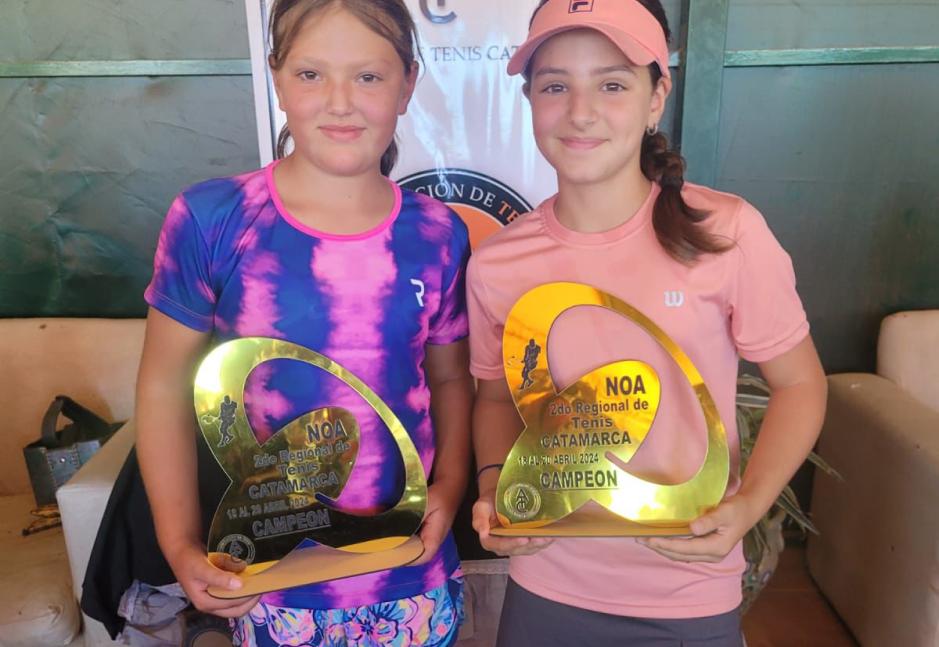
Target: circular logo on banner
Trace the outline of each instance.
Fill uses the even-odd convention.
[[[505,184],[489,176],[473,171],[462,169],[440,169],[415,173],[399,180],[400,187],[430,196],[447,203],[462,218],[469,230],[471,244],[473,249],[486,238],[521,215],[532,210],[530,204],[516,192]]]

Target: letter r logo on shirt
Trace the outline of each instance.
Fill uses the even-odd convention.
[[[581,13],[592,12],[593,10],[594,0],[572,0],[570,3],[569,13]]]
[[[424,298],[426,290],[426,287],[424,282],[418,279],[411,279],[410,283],[417,288],[416,294],[415,295],[417,299],[418,303],[421,308],[425,307]]]

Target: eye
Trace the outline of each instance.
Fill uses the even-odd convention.
[[[304,81],[313,81],[318,80],[319,76],[318,72],[309,70],[305,70],[298,73],[299,78]]]
[[[621,83],[616,81],[607,81],[602,85],[604,92],[620,92],[626,90],[626,86]]]
[[[362,82],[370,84],[371,83],[375,83],[381,81],[381,77],[376,74],[372,73],[363,73],[359,78]]]
[[[550,83],[542,88],[541,92],[545,94],[557,94],[561,93],[565,91],[565,87],[560,83]]]

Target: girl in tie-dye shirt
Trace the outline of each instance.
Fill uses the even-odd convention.
[[[145,294],[151,308],[138,388],[138,451],[162,550],[194,605],[203,610],[234,619],[236,645],[344,645],[445,646],[455,642],[461,611],[462,581],[450,527],[467,479],[472,384],[467,367],[464,271],[469,251],[467,229],[453,212],[435,200],[403,190],[387,178],[397,154],[393,140],[396,118],[406,110],[416,79],[414,25],[402,0],[277,0],[272,9],[270,62],[290,132],[282,136],[280,161],[245,175],[202,183],[181,193],[168,212],[156,253],[154,277]],[[209,585],[237,589],[242,565],[226,554],[206,558],[199,511],[191,386],[194,367],[210,346],[251,335],[283,339],[325,354],[359,377],[393,410],[413,439],[429,479],[427,514],[420,533],[426,553],[415,565],[234,601],[215,600],[205,592]],[[303,413],[339,403],[356,417],[362,437],[352,476],[338,503],[356,510],[381,510],[397,502],[404,473],[393,439],[373,409],[332,375],[297,361],[270,361],[251,373],[245,389],[245,411],[260,443]],[[282,155],[288,137],[293,137],[293,153]]]

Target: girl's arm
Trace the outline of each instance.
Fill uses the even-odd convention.
[[[721,561],[770,508],[815,444],[823,422],[827,396],[827,382],[812,339],[808,337],[794,348],[778,357],[759,365],[772,393],[758,438],[737,493],[723,502],[713,511],[692,522],[691,527],[695,539],[670,539],[658,538],[641,541],[668,558],[680,561]]]
[[[417,563],[425,563],[435,555],[450,529],[466,489],[469,466],[470,432],[470,417],[473,400],[473,384],[468,367],[468,343],[464,340],[446,345],[427,345],[424,367],[427,381],[431,394],[431,410],[435,431],[435,458],[426,514],[420,534],[426,552]]]
[[[478,469],[483,470],[479,476],[479,498],[473,508],[473,527],[479,533],[481,545],[488,550],[501,555],[522,555],[535,553],[551,543],[551,538],[508,538],[492,536],[489,532],[492,527],[498,525],[495,513],[494,499],[501,468],[484,468],[488,466],[503,464],[524,426],[518,414],[505,378],[498,380],[479,380],[476,400],[473,412],[473,442]]]
[[[215,599],[206,592],[208,585],[237,590],[242,582],[231,574],[243,570],[246,564],[234,562],[228,555],[213,554],[210,561],[206,554],[197,494],[198,490],[193,399],[193,383],[197,362],[205,350],[209,335],[192,330],[152,308],[148,315],[145,341],[137,385],[135,421],[137,433],[136,445],[141,471],[153,514],[158,541],[164,555],[190,600],[200,610],[227,617],[240,617],[254,606],[256,599],[229,601]]]

